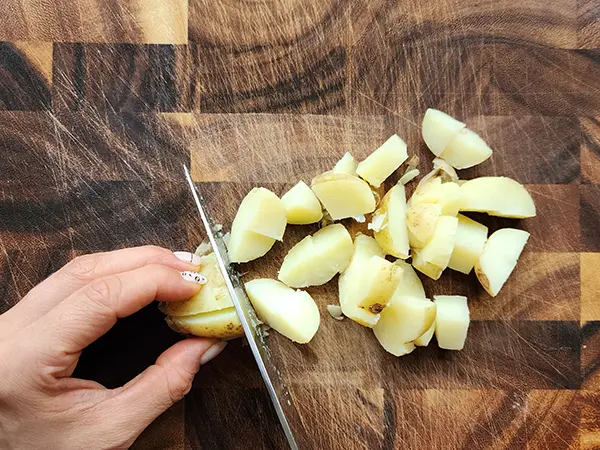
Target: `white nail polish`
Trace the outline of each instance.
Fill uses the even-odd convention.
[[[227,345],[227,341],[220,341],[215,344],[208,349],[202,356],[200,360],[200,364],[203,365],[207,363],[213,359],[220,354]]]
[[[173,252],[176,257],[181,260],[189,263],[195,265],[200,265],[203,261],[201,257],[193,253],[182,251],[176,251],[178,252]]]
[[[193,282],[201,285],[206,284],[207,280],[207,278],[203,275],[199,273],[195,272],[187,271],[183,271],[185,272],[181,272],[182,277],[187,281]]]

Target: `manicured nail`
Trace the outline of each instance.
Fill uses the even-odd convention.
[[[202,261],[203,261],[201,257],[193,253],[182,251],[178,251],[173,254],[179,259],[185,262],[189,263],[193,265],[201,265]]]
[[[208,349],[202,356],[200,360],[200,364],[203,365],[207,363],[213,359],[220,354],[227,345],[227,341],[220,341],[215,344]]]
[[[183,271],[185,272],[181,272],[182,277],[187,281],[193,282],[201,285],[206,284],[207,280],[207,278],[203,275],[199,273],[195,272],[187,271]]]

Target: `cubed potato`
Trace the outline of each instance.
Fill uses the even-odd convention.
[[[483,250],[487,237],[488,231],[487,227],[463,215],[457,215],[458,223],[454,247],[448,266],[451,269],[461,272],[465,274],[469,274],[478,260]]]
[[[422,347],[428,346],[434,334],[435,330],[435,321],[434,321],[428,330],[423,334],[413,341],[414,345]]]
[[[454,135],[454,136],[443,151],[439,156],[446,161],[456,169],[463,169],[471,167],[481,163],[489,158],[492,154],[492,150],[478,134],[467,128],[464,128]]]
[[[492,234],[484,245],[483,250],[475,267],[475,272],[480,282],[486,291],[492,296],[496,296],[511,274],[516,266],[517,262],[530,235],[528,232],[521,230],[507,228],[498,230]]]
[[[344,271],[350,262],[354,249],[352,240],[350,235],[344,226],[340,224],[333,224],[321,229],[311,236],[307,236],[292,248],[285,257],[278,276],[279,280],[292,287],[304,287],[322,285],[329,281],[338,273]]]
[[[429,108],[424,115],[422,126],[422,136],[427,146],[436,156],[440,156],[444,150],[457,133],[466,127],[466,125],[447,114],[441,111]]]
[[[250,231],[277,240],[281,241],[284,234],[287,222],[285,207],[277,195],[265,188],[261,187],[259,188],[253,188],[242,201],[232,224],[232,235],[237,232],[246,231]]]
[[[388,178],[393,172],[399,168],[402,163],[408,159],[407,147],[406,144],[398,135],[394,134],[382,145],[357,166],[356,173],[374,187],[378,188],[384,180]]]
[[[231,262],[240,263],[251,261],[265,255],[273,246],[276,240],[250,231],[241,231],[237,230],[234,234],[233,229],[227,243],[228,254]]]
[[[448,350],[462,350],[464,346],[470,322],[470,315],[466,297],[460,296],[434,296],[434,301],[437,306],[437,310],[435,322],[435,331],[436,339],[440,348]]]
[[[374,211],[376,206],[375,198],[368,184],[356,176],[345,173],[337,172],[327,172],[314,178],[311,185],[314,192],[325,208],[334,220],[360,216]]]
[[[418,187],[410,200],[411,207],[423,203],[431,203],[440,205],[442,215],[456,216],[462,204],[461,195],[461,188],[457,183],[451,182],[442,182],[441,178],[437,177],[431,179],[426,183]]]
[[[193,315],[181,316],[167,316],[166,320],[169,326],[174,330],[181,333],[210,338],[230,339],[243,336],[244,334],[243,328],[238,316],[234,307]]]
[[[373,255],[365,264],[365,268],[360,285],[359,301],[358,306],[372,313],[377,314],[381,312],[388,304],[399,283],[402,278],[403,269],[398,265],[392,263],[377,255]]]
[[[379,321],[373,328],[374,333],[378,340],[385,350],[397,356],[404,355],[406,346],[423,334],[430,328],[436,317],[436,305],[429,299],[418,297],[412,297],[394,296],[388,306],[381,312]]]
[[[410,249],[409,245],[408,230],[406,222],[406,201],[405,188],[402,184],[397,184],[384,196],[379,207],[373,218],[380,216],[384,217],[382,225],[379,230],[374,232],[374,236],[377,242],[386,253],[398,258],[404,259],[408,259]]]
[[[438,267],[446,268],[448,264],[453,251],[458,225],[458,218],[449,216],[441,216],[438,220],[433,235],[425,247],[420,251],[420,255],[426,263],[430,263]]]
[[[306,292],[292,289],[277,280],[269,279],[257,279],[245,283],[245,288],[249,298],[259,318],[270,327],[291,340],[298,343],[308,343],[317,332],[320,322],[320,316],[318,308],[311,296]]]
[[[427,298],[421,281],[416,273],[413,269],[410,264],[400,260],[398,260],[393,263],[398,266],[403,270],[402,274],[402,278],[399,282],[396,290],[393,295],[397,296],[414,297]]]
[[[412,262],[413,267],[430,278],[437,281],[440,277],[445,267],[440,267],[433,264],[424,260],[420,251],[415,250],[413,253]]]
[[[357,162],[350,153],[346,152],[342,158],[337,162],[333,169],[333,172],[338,173],[346,173],[355,176],[357,176],[356,170],[357,166]]]
[[[535,217],[536,213],[535,205],[531,196],[523,186],[514,180],[506,177],[480,177],[466,182],[460,187],[461,195],[461,202],[460,211],[484,212],[490,215],[495,216],[513,218],[526,218]]]
[[[298,225],[315,223],[322,219],[323,215],[321,204],[314,193],[306,183],[300,181],[285,194],[282,196],[281,200],[285,208],[288,223]]]
[[[419,203],[409,207],[406,212],[406,223],[408,228],[409,242],[410,246],[419,249],[424,247],[431,239],[435,230],[438,220],[442,214],[442,210],[439,204],[435,203]]]

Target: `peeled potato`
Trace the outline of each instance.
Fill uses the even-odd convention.
[[[447,114],[441,111],[430,108],[425,113],[422,125],[422,135],[424,140],[428,147],[436,156],[440,156],[455,135],[460,131],[466,127],[466,125]]]
[[[326,172],[314,178],[311,185],[314,192],[325,208],[334,220],[360,216],[374,211],[376,205],[375,198],[368,184],[356,176],[351,175],[347,173],[335,172]]]
[[[168,316],[166,320],[170,327],[176,331],[181,333],[190,334],[203,337],[208,337],[225,339],[229,339],[243,336],[244,332],[240,320],[234,307],[188,316]]]
[[[460,210],[465,211],[484,212],[490,215],[495,216],[513,218],[526,218],[535,217],[536,213],[536,209],[532,197],[523,186],[514,180],[506,177],[481,177],[466,182],[460,187],[461,195],[461,203]]]
[[[421,281],[411,266],[408,263],[398,260],[393,263],[403,270],[402,277],[397,286],[393,296],[402,296],[426,298],[425,292]]]
[[[441,216],[438,221],[433,234],[426,246],[420,251],[420,255],[425,262],[430,263],[438,267],[446,268],[448,264],[453,251],[458,224],[458,218],[449,216]]]
[[[451,182],[442,182],[441,177],[435,177],[418,187],[416,191],[411,198],[410,203],[412,206],[424,203],[430,203],[439,205],[442,215],[456,216],[462,204],[461,195],[461,188],[457,183]]]
[[[390,176],[393,172],[399,168],[402,163],[408,159],[407,147],[406,144],[398,135],[394,134],[382,145],[357,166],[356,173],[374,187],[378,188],[384,180]]]
[[[525,245],[528,240],[530,235],[528,232],[521,230],[507,228],[498,230],[492,234],[484,245],[483,250],[475,267],[475,272],[480,282],[486,291],[492,296],[496,296],[513,271]]]
[[[346,152],[342,158],[337,162],[332,171],[336,173],[345,173],[356,176],[357,175],[356,171],[357,165],[356,161],[350,153]]]
[[[394,296],[389,304],[381,313],[379,321],[373,328],[374,333],[378,340],[385,350],[397,356],[405,354],[406,344],[411,343],[429,329],[434,321],[436,316],[436,305],[430,300],[425,298],[415,297]]]
[[[410,250],[409,243],[408,230],[406,222],[406,203],[405,188],[402,184],[397,184],[384,196],[379,207],[374,216],[374,217],[383,216],[384,218],[379,230],[375,230],[374,235],[377,242],[386,253],[401,259],[408,259]]]
[[[434,301],[437,306],[437,310],[435,322],[435,331],[436,339],[440,348],[450,350],[462,350],[467,336],[468,329],[470,322],[470,316],[466,297],[460,296],[434,296]]]
[[[320,315],[316,304],[310,295],[306,292],[292,289],[277,280],[269,279],[257,279],[245,283],[245,288],[249,298],[258,316],[262,321],[281,334],[293,341],[299,343],[308,343],[317,332],[320,322]]]
[[[323,228],[311,236],[307,236],[292,248],[285,257],[277,278],[289,286],[298,288],[325,284],[337,274],[345,270],[351,260],[354,249],[352,240],[350,235],[342,224],[334,224]]]
[[[413,341],[414,345],[423,347],[428,345],[430,342],[434,334],[435,330],[435,321],[434,321],[428,330],[416,339]]]
[[[492,150],[478,134],[467,128],[463,128],[457,133],[453,137],[439,156],[456,169],[463,169],[471,167],[481,163],[489,158],[492,154]]]
[[[365,264],[365,271],[362,276],[358,306],[375,314],[380,313],[388,304],[399,283],[402,278],[403,269],[399,266],[392,263],[377,255],[373,255]]]
[[[231,262],[239,263],[251,261],[265,255],[272,247],[277,240],[249,231],[241,231],[237,230],[234,234],[232,229],[227,246],[229,257]]]
[[[435,203],[420,203],[410,206],[406,212],[406,222],[408,229],[410,246],[416,248],[423,248],[429,241],[433,235],[439,218],[442,214],[442,210],[439,204]]]
[[[461,272],[465,274],[469,274],[478,260],[483,250],[487,237],[488,230],[487,227],[463,215],[457,215],[458,223],[454,247],[448,266],[451,269]]]
[[[313,191],[301,180],[285,194],[282,196],[281,200],[285,209],[288,223],[301,225],[314,223],[320,221],[323,216],[322,208],[320,203]]]

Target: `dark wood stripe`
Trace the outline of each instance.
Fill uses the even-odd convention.
[[[589,251],[600,252],[600,234],[598,231],[600,227],[600,185],[580,185],[581,195],[581,213],[580,217],[581,223],[581,240],[583,248]]]

